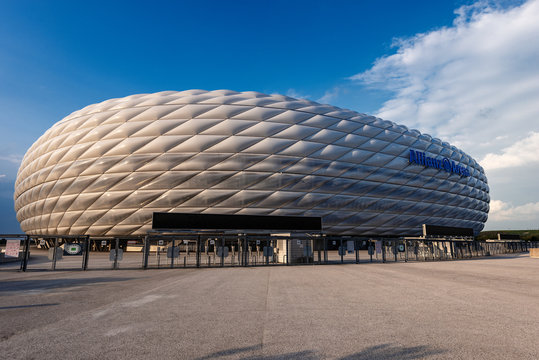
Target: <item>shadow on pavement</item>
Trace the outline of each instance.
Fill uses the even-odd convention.
[[[92,278],[70,279],[45,279],[33,280],[11,281],[0,281],[0,293],[5,292],[15,292],[35,290],[43,290],[63,288],[92,284],[96,283],[115,282],[130,280],[134,278],[117,278],[96,277]]]
[[[0,307],[0,310],[14,309],[27,308],[37,307],[56,306],[61,304],[59,303],[46,303],[42,304],[38,304],[26,305],[6,306]]]
[[[401,359],[399,360],[419,359],[441,354],[446,352],[445,350],[435,349],[423,345],[419,346],[408,347],[389,344],[382,344],[367,348],[360,352],[339,358],[342,360],[358,360],[377,359],[394,360]]]
[[[262,349],[262,345],[253,345],[255,346],[250,346],[241,348],[237,348],[225,350],[213,353],[202,357],[196,358],[196,360],[205,360],[218,358],[235,355],[245,352],[253,351]]]
[[[340,360],[365,360],[369,359],[400,360],[407,360],[427,358],[431,356],[446,353],[446,350],[434,349],[427,346],[416,346],[410,347],[388,344],[382,344],[369,347],[359,352],[338,358]],[[319,356],[315,351],[308,350],[274,355],[248,355],[242,356],[241,353],[263,350],[261,345],[231,349],[217,352],[201,357],[195,359],[198,360],[204,360],[231,357],[243,360],[266,360],[289,359],[300,359],[315,360],[323,358],[327,358],[327,355],[323,356]]]
[[[465,258],[461,258],[449,261],[462,261],[489,260],[504,260],[517,259],[529,257],[529,253],[525,252],[527,253],[522,253],[502,254],[498,254],[480,257]],[[426,261],[429,262],[438,262],[438,260],[433,261],[431,260]],[[424,261],[419,261],[422,262],[426,262]]]

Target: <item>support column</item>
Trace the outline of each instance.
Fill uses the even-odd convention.
[[[246,235],[244,233],[243,237],[243,241],[244,253],[243,251],[244,259],[244,266],[248,266],[249,264],[249,253],[248,240]]]
[[[89,255],[90,247],[90,243],[89,236],[85,236],[83,246],[83,257],[82,270],[87,270],[88,266]]]
[[[58,239],[56,236],[54,240],[53,257],[52,266],[52,270],[55,270],[56,266],[57,255]]]
[[[200,235],[197,236],[196,249],[196,267],[199,268],[200,268],[200,255],[201,257],[200,250],[201,243],[200,239]]]
[[[343,240],[341,236],[340,241],[340,245],[339,249],[341,260],[341,264],[344,263],[344,255]]]
[[[26,235],[24,242],[24,248],[23,259],[21,259],[21,263],[20,270],[23,270],[21,271],[26,272],[29,255],[30,240],[30,236],[28,235]]]
[[[221,267],[224,267],[224,261],[225,245],[225,239],[223,235],[221,238]]]
[[[115,238],[115,254],[113,266],[113,269],[116,270],[118,266],[118,261],[119,239],[117,238]]]
[[[144,238],[143,255],[143,259],[142,266],[143,270],[146,270],[148,266],[149,245],[148,240],[148,236],[145,236]]]
[[[356,264],[359,264],[359,249],[358,240],[354,240],[354,247],[356,258]]]

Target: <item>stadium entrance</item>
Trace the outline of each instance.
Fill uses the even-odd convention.
[[[309,264],[313,265],[379,262],[435,261],[490,256],[508,253],[525,252],[539,244],[513,239],[498,239],[476,242],[470,229],[451,228],[423,225],[423,236],[415,237],[369,237],[323,234],[320,218],[312,217],[155,213],[153,227],[145,236],[117,237],[22,235],[0,235],[0,270],[84,270],[181,268],[294,265]]]

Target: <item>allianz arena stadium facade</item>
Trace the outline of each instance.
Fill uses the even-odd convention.
[[[473,158],[448,143],[395,123],[359,113],[301,99],[250,92],[188,90],[135,95],[94,104],[74,112],[54,125],[33,144],[24,157],[17,176],[14,199],[18,220],[26,234],[114,236],[144,235],[151,229],[153,212],[303,216],[322,217],[323,233],[339,235],[420,235],[422,224],[472,228],[476,234],[484,228],[489,208],[489,190],[483,169]]]

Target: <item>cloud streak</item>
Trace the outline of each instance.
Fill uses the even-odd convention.
[[[509,203],[499,200],[492,200],[490,204],[490,212],[489,216],[492,220],[500,222],[509,220],[518,219],[521,221],[531,221],[536,224],[539,220],[538,213],[539,215],[539,202],[534,202],[528,203],[521,205],[515,206]]]
[[[539,164],[539,138],[539,132],[532,132],[529,136],[504,149],[499,153],[490,153],[485,156],[481,162],[486,171],[509,168],[531,166]]]
[[[300,99],[306,99],[310,98],[310,95],[305,95],[299,92],[292,88],[291,88],[287,90],[286,95],[293,98]],[[275,94],[277,94],[276,92]]]
[[[22,155],[13,154],[10,154],[6,155],[0,155],[0,161],[6,161],[16,165],[20,165],[21,162],[23,157]]]
[[[336,86],[331,89],[326,91],[323,96],[316,100],[316,101],[320,103],[327,104],[329,103],[339,95],[342,89],[338,86]]]
[[[404,39],[394,40],[395,53],[378,59],[371,68],[349,78],[362,86],[393,92],[393,96],[384,102],[376,115],[385,119],[395,121],[448,141],[475,157],[486,169],[490,186],[497,200],[492,202],[492,209],[487,228],[505,224],[512,219],[521,224],[523,218],[533,221],[532,216],[523,217],[524,212],[528,214],[538,213],[539,193],[527,194],[527,202],[513,205],[515,187],[529,188],[536,180],[532,175],[539,160],[539,69],[536,62],[539,57],[539,0],[530,0],[518,6],[503,8],[488,2],[478,2],[470,6],[463,6],[455,11],[456,16],[452,25]],[[505,169],[518,168],[518,174],[508,183]]]
[[[350,78],[366,85],[392,91],[396,95],[385,103],[377,115],[383,118],[400,122],[449,141],[478,157],[482,157],[489,153],[495,153],[499,146],[504,147],[511,146],[515,139],[523,139],[530,130],[539,132],[539,68],[536,64],[539,57],[539,1],[530,1],[520,6],[509,9],[499,9],[480,3],[459,8],[453,26],[417,35],[411,38],[395,40],[396,53],[377,60],[372,68]],[[504,140],[492,142],[499,135],[509,135]]]

